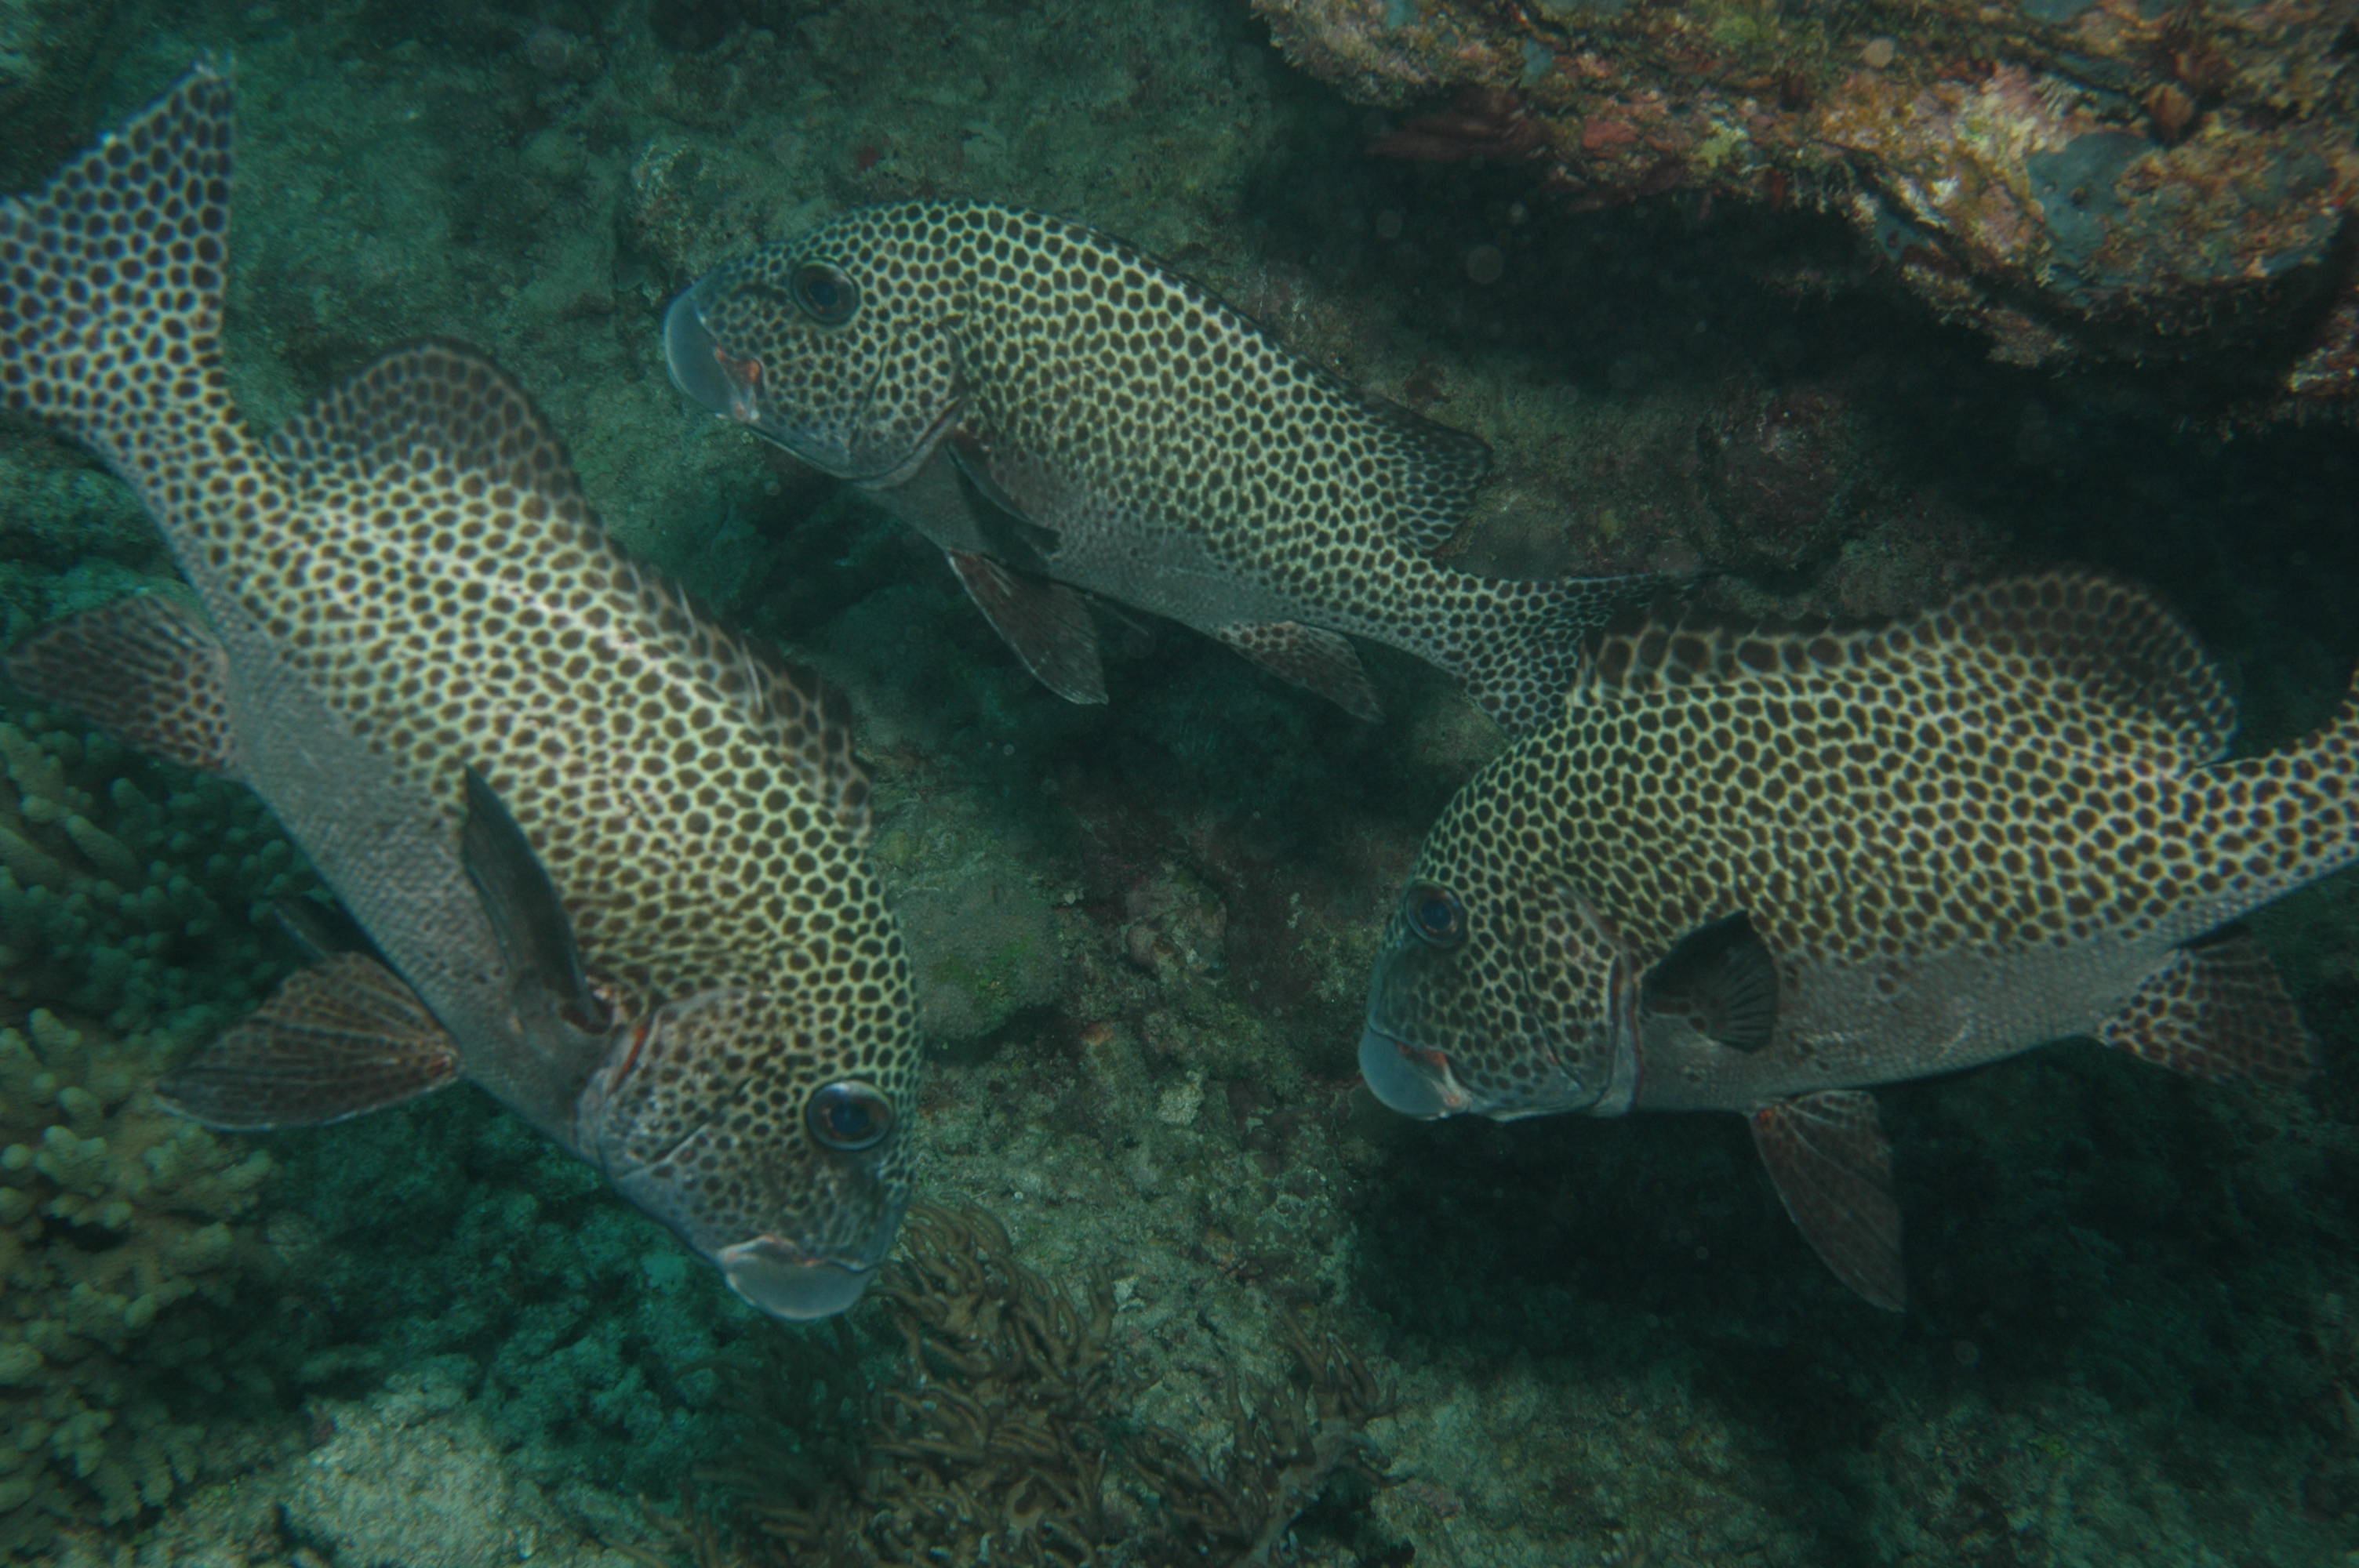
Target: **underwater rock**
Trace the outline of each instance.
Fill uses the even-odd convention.
[[[283,1509],[284,1526],[292,1536],[336,1564],[435,1563],[453,1568],[498,1568],[536,1558],[546,1543],[571,1542],[575,1532],[539,1489],[505,1463],[484,1412],[468,1405],[468,1389],[453,1367],[431,1363],[400,1378],[387,1391],[366,1402],[321,1401],[314,1409],[315,1428],[330,1434],[308,1457]]]
[[[2099,360],[2158,364],[2194,357],[2260,374],[2239,412],[2272,416],[2359,398],[2359,264],[2333,240],[2359,186],[2359,87],[2334,61],[2347,17],[2338,7],[2275,0],[2228,12],[2046,4],[1987,7],[1945,0],[1913,13],[1908,37],[1876,33],[1879,15],[1812,0],[1772,11],[1639,0],[1489,7],[1451,0],[1255,0],[1288,58],[1363,103],[1422,108],[1369,149],[1381,157],[1526,168],[1534,185],[1579,207],[1600,207],[1676,190],[1826,210],[1847,219],[1875,259],[1941,317],[1984,332],[1999,360],[2057,369]]]
[[[945,877],[929,869],[920,881],[894,890],[894,908],[908,937],[921,1024],[928,1034],[948,1044],[962,1044],[989,1036],[1022,1012],[1053,1004],[1060,994],[1064,961],[1054,910],[1017,861],[987,848]],[[888,835],[886,854],[898,846]]]

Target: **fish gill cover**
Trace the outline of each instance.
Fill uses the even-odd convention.
[[[1074,708],[1036,685],[930,553],[865,501],[682,405],[662,365],[663,309],[696,276],[861,203],[960,196],[1065,215],[1164,259],[1313,365],[1491,446],[1494,472],[1446,557],[1458,570],[1517,577],[1715,568],[1698,609],[1743,620],[1910,613],[2003,572],[2082,565],[2152,587],[2217,657],[2256,754],[2324,720],[2358,652],[2343,252],[2316,239],[2344,199],[2350,53],[2298,5],[2199,13],[2027,6],[2022,19],[1690,6],[1026,5],[806,0],[172,8],[42,0],[0,11],[0,189],[27,190],[209,54],[234,59],[242,109],[225,336],[234,397],[266,429],[400,341],[470,339],[533,395],[614,531],[745,635],[818,667],[850,697],[875,784],[872,855],[907,935],[929,1038],[923,1190],[997,1217],[924,1221],[898,1281],[832,1329],[765,1323],[574,1161],[458,1091],[340,1128],[249,1139],[169,1119],[152,1087],[302,960],[270,910],[314,883],[249,796],[124,752],[60,708],[9,696],[0,790],[0,1543],[29,1563],[747,1563],[989,1550],[993,1561],[1152,1561],[1159,1546],[1321,1563],[2332,1562],[2359,1545],[2359,1322],[2352,1260],[2359,920],[2337,878],[2256,923],[2320,1042],[2307,1093],[2178,1083],[2083,1042],[1882,1097],[1910,1271],[1905,1317],[1855,1303],[1798,1243],[1734,1118],[1418,1126],[1376,1107],[1352,1076],[1370,968],[1416,847],[1498,737],[1439,672],[1376,649],[1367,674],[1389,717],[1369,727],[1159,622],[1098,621],[1119,702]],[[174,575],[139,505],[76,447],[21,420],[0,426],[0,602],[6,638]]]

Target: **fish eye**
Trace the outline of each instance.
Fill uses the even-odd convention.
[[[1433,884],[1416,884],[1409,889],[1405,901],[1405,911],[1409,925],[1422,940],[1439,948],[1455,947],[1465,935],[1464,912],[1458,899],[1446,889]]]
[[[834,326],[849,321],[857,309],[860,298],[856,284],[840,269],[826,262],[808,261],[798,266],[789,279],[790,293],[797,306],[808,316],[822,325]]]
[[[895,1121],[892,1103],[882,1092],[864,1082],[847,1081],[827,1084],[813,1094],[806,1108],[806,1122],[812,1136],[828,1148],[854,1152],[870,1148],[884,1139]]]

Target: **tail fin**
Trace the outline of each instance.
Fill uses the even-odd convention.
[[[1530,581],[1482,579],[1485,601],[1475,613],[1473,624],[1493,633],[1471,644],[1456,662],[1469,694],[1509,736],[1522,735],[1552,720],[1581,668],[1587,639],[1625,610],[1645,602],[1690,579],[1674,574],[1640,573],[1619,576]]]
[[[2204,837],[2212,865],[2198,885],[2218,911],[2205,926],[2221,924],[2359,860],[2359,675],[2355,675],[2335,716],[2326,725],[2294,745],[2268,754],[2216,764],[2197,776],[2204,786]]]
[[[95,449],[155,506],[169,477],[158,458],[203,437],[190,416],[200,399],[227,401],[219,373],[218,342],[229,209],[232,93],[227,78],[200,63],[158,102],[62,169],[39,193],[0,202],[0,402],[60,425]]]

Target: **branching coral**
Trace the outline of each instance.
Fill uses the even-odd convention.
[[[61,1519],[95,1518],[113,1524],[164,1502],[197,1472],[205,1439],[200,1428],[175,1420],[159,1391],[168,1386],[218,1379],[206,1360],[216,1347],[203,1315],[173,1309],[191,1295],[225,1303],[238,1274],[256,1259],[234,1222],[252,1206],[271,1161],[162,1112],[147,1087],[156,1049],[34,1011],[22,1029],[0,1029],[0,1550],[44,1543]]]
[[[1114,1303],[1103,1281],[1093,1281],[1079,1302],[1016,1260],[1006,1231],[984,1211],[919,1205],[904,1227],[906,1251],[879,1287],[901,1346],[895,1379],[864,1400],[832,1381],[783,1413],[771,1402],[742,1406],[762,1435],[731,1465],[704,1474],[732,1497],[750,1543],[734,1550],[695,1509],[677,1533],[701,1568],[787,1561],[863,1567],[957,1562],[1071,1568],[1115,1562],[1140,1566],[1266,1563],[1296,1520],[1346,1468],[1375,1476],[1383,1465],[1363,1431],[1391,1401],[1364,1363],[1335,1337],[1285,1321],[1299,1381],[1277,1390],[1230,1380],[1224,1393],[1234,1436],[1223,1462],[1207,1468],[1177,1433],[1135,1417],[1136,1385],[1118,1369],[1108,1345]],[[770,1423],[781,1412],[800,1434],[824,1431],[824,1418],[856,1403],[867,1410],[864,1464],[835,1463],[835,1479],[816,1484],[815,1445]],[[850,1330],[838,1329],[839,1370],[858,1353]]]
[[[272,903],[301,894],[314,881],[247,791],[138,761],[111,741],[28,713],[0,730],[0,985],[16,1006],[50,1005],[98,1019],[123,1034],[169,1022],[179,1030],[200,1033],[227,1022],[256,1003],[283,971],[266,922]]]

